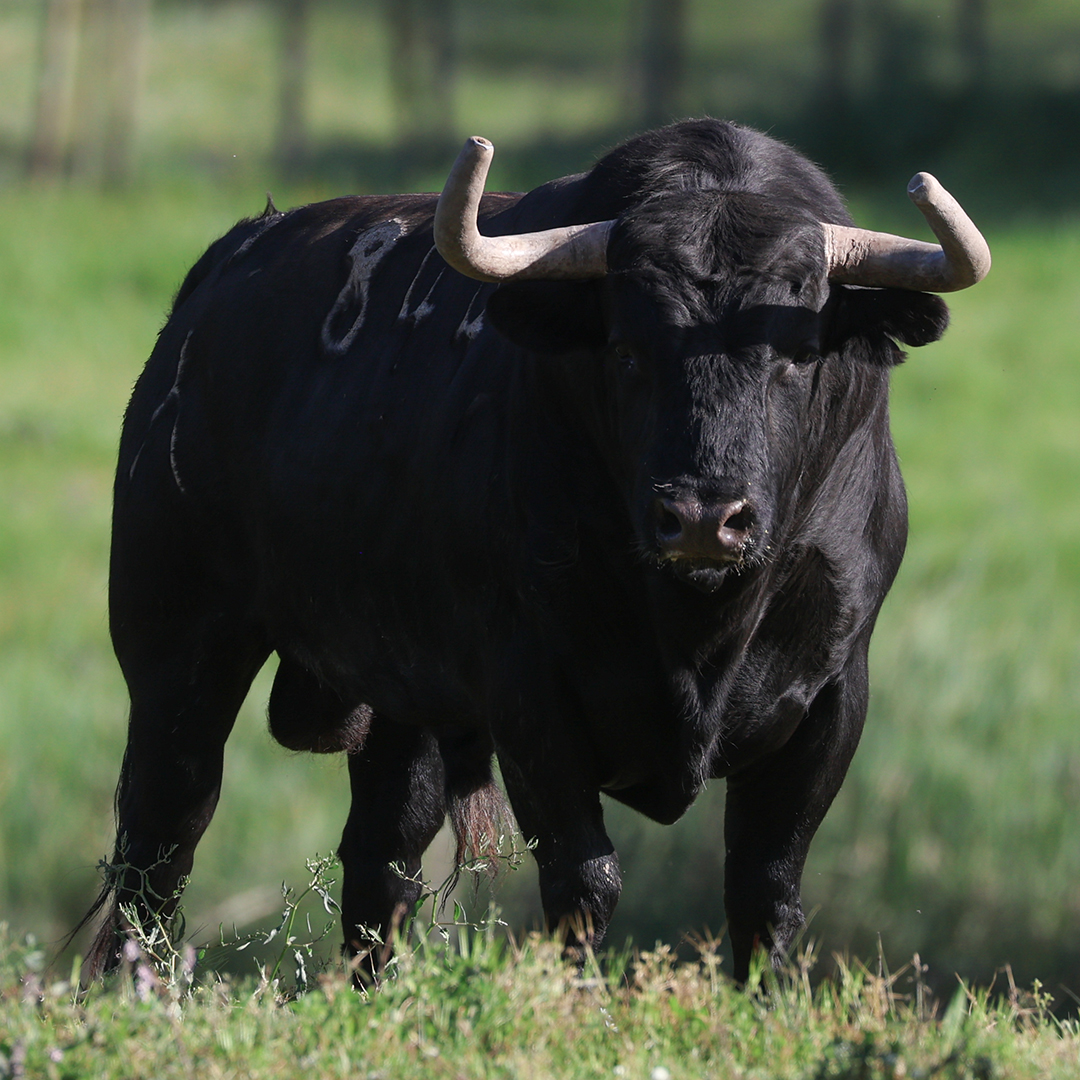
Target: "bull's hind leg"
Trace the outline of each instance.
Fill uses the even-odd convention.
[[[214,813],[220,789],[224,746],[249,685],[268,653],[259,635],[241,620],[224,612],[220,600],[194,589],[176,590],[174,603],[165,602],[160,588],[149,595],[128,589],[119,599],[114,587],[112,608],[114,644],[129,688],[131,703],[128,737],[116,799],[117,841],[107,883],[98,904],[108,912],[87,957],[86,975],[91,979],[115,966],[134,922],[147,930],[166,925],[174,913],[178,894],[192,865],[195,848]]]
[[[389,955],[389,944],[393,933],[412,912],[422,893],[421,858],[446,819],[447,807],[443,759],[436,738],[420,728],[398,724],[376,715],[361,747],[348,756],[352,804],[339,849],[343,867],[342,916],[346,951],[364,977],[377,977]]]

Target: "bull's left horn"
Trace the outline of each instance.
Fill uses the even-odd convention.
[[[980,282],[990,270],[991,256],[986,241],[956,200],[929,173],[916,174],[908,186],[908,195],[923,213],[941,246],[887,234],[831,224],[823,224],[830,280],[848,284],[936,292],[958,291]]]
[[[491,237],[481,235],[477,226],[477,216],[493,151],[492,143],[483,138],[474,136],[467,140],[451,170],[437,206],[434,221],[434,236],[437,249],[448,264],[466,276],[483,281],[560,279],[567,280],[603,277],[607,272],[607,243],[614,221],[606,221],[570,226],[537,232]]]

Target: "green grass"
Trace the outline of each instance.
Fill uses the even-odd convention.
[[[297,997],[283,980],[212,981],[189,991],[182,982],[163,981],[139,959],[126,976],[77,1000],[70,983],[44,969],[41,949],[0,939],[0,1075],[51,1077],[259,1078],[310,1075],[322,1078],[503,1077],[516,1080],[593,1077],[657,1080],[892,1080],[935,1077],[943,1080],[1051,1080],[1075,1077],[1080,1059],[1077,1026],[1052,1019],[1041,995],[1004,986],[996,996],[956,987],[942,1008],[933,1003],[915,967],[891,974],[845,965],[836,979],[811,988],[809,959],[777,978],[756,972],[746,993],[723,977],[715,952],[705,946],[695,963],[675,964],[668,949],[616,958],[603,970],[590,963],[581,974],[564,963],[553,945],[533,936],[515,945],[481,934],[470,934],[449,948],[436,937],[405,953],[378,992],[358,994],[338,971],[327,971]]]
[[[995,270],[981,287],[954,300],[954,329],[938,347],[913,354],[894,379],[893,423],[912,505],[912,538],[905,565],[881,620],[875,646],[872,713],[852,783],[841,793],[820,852],[832,861],[822,898],[825,905],[863,912],[863,925],[905,950],[934,942],[941,964],[981,957],[980,974],[1021,955],[1029,977],[1039,963],[1055,964],[1055,974],[1080,991],[1080,955],[1069,931],[1080,916],[1080,735],[1074,712],[1080,693],[1080,504],[1076,496],[1080,467],[1080,375],[1073,322],[1080,307],[1080,277],[1054,269],[1078,265],[1080,231],[1044,227],[994,238]]]

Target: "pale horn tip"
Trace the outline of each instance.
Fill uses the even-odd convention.
[[[935,197],[942,189],[940,183],[932,174],[925,172],[919,172],[912,177],[907,189],[908,195],[916,205],[921,206],[929,204],[935,201]]]
[[[436,206],[432,226],[436,249],[449,266],[473,280],[496,282],[514,278],[522,280],[584,280],[607,274],[606,249],[612,223],[607,221],[568,225],[539,231],[489,236],[479,233],[478,215],[494,147],[488,140],[479,136],[470,136],[452,166]]]
[[[474,170],[483,169],[485,177],[494,153],[494,147],[491,141],[481,136],[474,135],[467,138],[458,157],[458,164],[464,170]]]
[[[908,195],[925,217],[943,249],[943,260],[939,264],[938,283],[929,286],[929,291],[954,291],[970,287],[983,279],[989,271],[991,264],[990,251],[985,239],[957,201],[934,176],[926,172],[918,172],[908,184]]]
[[[467,138],[461,152],[460,157],[472,162],[490,162],[494,152],[493,143],[485,137],[474,135]]]

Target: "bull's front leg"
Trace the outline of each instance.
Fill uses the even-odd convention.
[[[538,867],[542,904],[548,929],[564,942],[566,957],[579,963],[600,944],[621,891],[621,877],[617,856],[605,829],[598,789],[581,774],[579,763],[560,753],[545,761],[542,754],[516,756],[500,747],[499,760],[507,793],[523,837],[536,843],[533,851]]]
[[[725,906],[734,957],[734,978],[745,983],[755,948],[767,949],[774,967],[780,967],[804,922],[800,894],[802,874],[810,843],[841,785],[860,738],[867,707],[866,653],[861,649],[841,678],[823,687],[790,740],[779,751],[728,777],[725,819]]]

